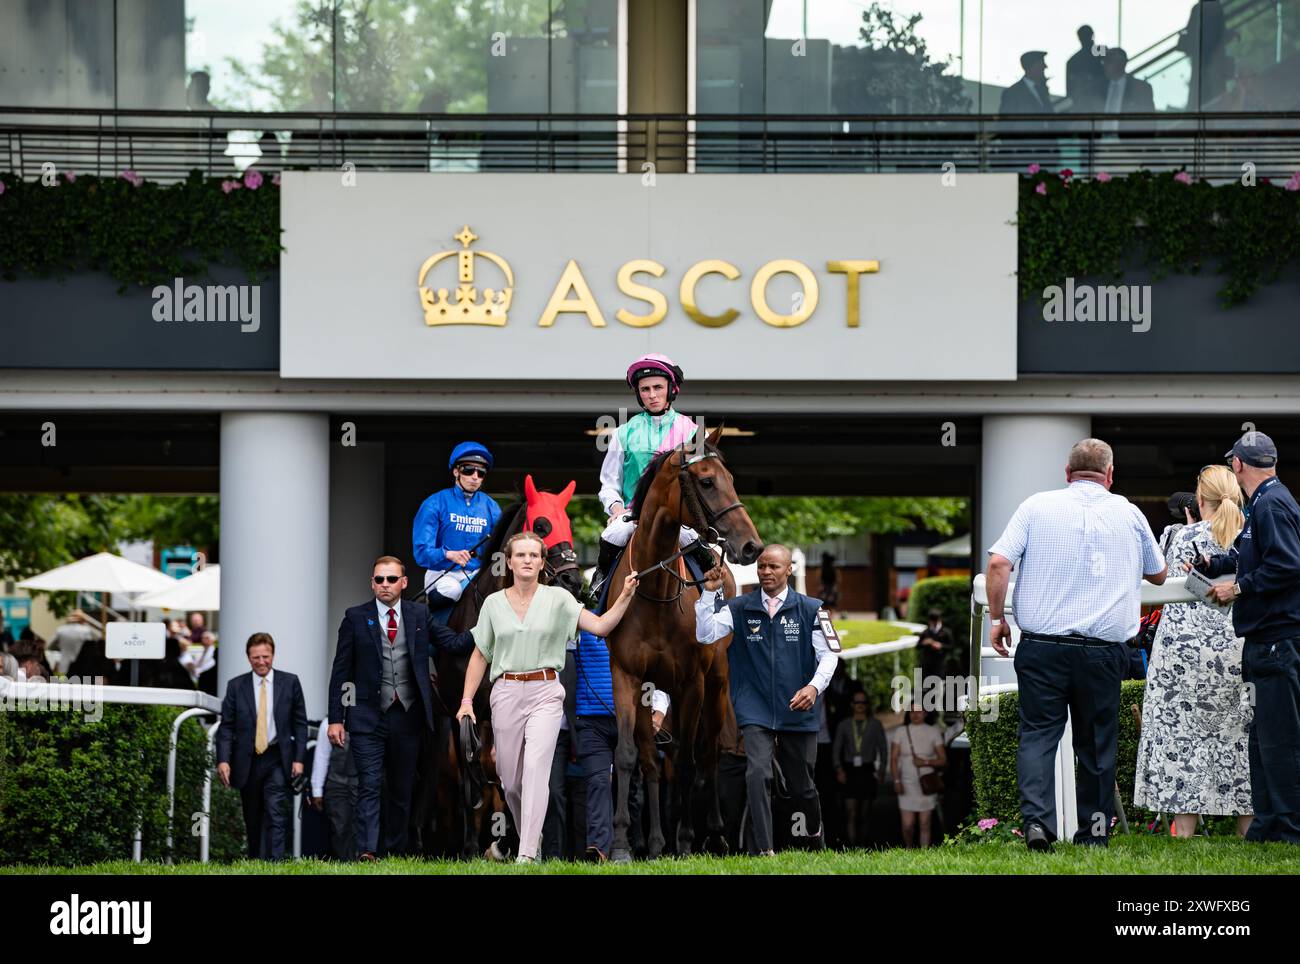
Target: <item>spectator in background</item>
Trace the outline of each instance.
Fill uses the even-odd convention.
[[[838,575],[835,556],[828,552],[823,552],[821,557],[820,580],[820,594],[825,611],[833,618],[839,602]]]
[[[166,638],[164,659],[143,661],[140,675],[142,685],[152,687],[191,690],[195,689],[195,682],[183,662],[182,649],[182,640],[170,635]]]
[[[209,100],[211,81],[210,74],[206,71],[199,70],[191,73],[187,91],[187,105],[190,110],[201,111],[209,111],[218,109]]]
[[[1208,596],[1223,604],[1233,600],[1233,631],[1244,638],[1242,672],[1245,683],[1254,687],[1254,715],[1248,741],[1254,818],[1245,839],[1300,844],[1300,680],[1300,506],[1277,475],[1278,451],[1269,436],[1252,430],[1244,435],[1225,456],[1231,458],[1233,474],[1249,498],[1247,520],[1230,553],[1201,562],[1196,567],[1212,577],[1235,571],[1236,581],[1213,586]]]
[[[0,652],[0,677],[11,680],[15,680],[19,669],[19,665],[15,657],[11,654],[7,652]]]
[[[903,722],[890,733],[890,771],[897,796],[904,847],[927,847],[931,845],[934,830],[932,816],[938,801],[939,792],[927,792],[924,779],[946,765],[946,750],[941,732],[934,726],[919,703],[914,703],[904,715]],[[917,842],[919,824],[919,845]]]
[[[197,636],[191,635],[189,643],[181,648],[181,664],[201,691],[215,696],[217,677],[216,671],[217,653],[215,634],[205,628],[200,628]],[[192,634],[196,631],[191,627]]]
[[[1242,641],[1236,636],[1229,613],[1209,603],[1188,602],[1164,605],[1157,629],[1142,707],[1141,737],[1137,756],[1134,804],[1145,809],[1174,814],[1175,836],[1186,839],[1194,835],[1199,815],[1238,815],[1238,832],[1244,835],[1251,822],[1250,776],[1247,729],[1251,709],[1243,702]],[[1201,520],[1177,527],[1164,546],[1167,565],[1174,573],[1203,556],[1225,556],[1244,525],[1241,488],[1226,465],[1210,465],[1201,470],[1194,495]]]
[[[948,711],[950,704],[946,701],[945,677],[949,660],[955,655],[956,647],[952,632],[942,624],[942,611],[932,607],[927,614],[927,626],[918,634],[917,651],[922,674],[921,696],[933,692],[944,696],[943,711]],[[956,705],[951,703],[951,709],[955,711]]]
[[[849,847],[863,847],[869,840],[869,817],[871,805],[875,798],[879,776],[885,769],[887,743],[882,725],[872,714],[870,704],[864,692],[858,692],[851,698],[852,717],[841,721],[835,733],[832,755],[843,804],[845,819],[845,839]]]
[[[1190,12],[1187,25],[1179,37],[1177,49],[1187,54],[1191,69],[1187,111],[1203,110],[1205,105],[1219,97],[1225,92],[1228,78],[1232,73],[1232,59],[1226,55],[1226,42],[1235,36],[1235,32],[1227,27],[1222,3],[1217,0],[1199,0]]]
[[[328,731],[330,720],[325,718],[319,725],[311,777],[311,804],[316,810],[324,812],[328,820],[331,851],[334,857],[341,861],[354,861],[357,856],[354,817],[358,793],[358,776],[351,743],[345,729],[343,746],[335,746],[324,736]]]
[[[52,676],[52,672],[45,658],[45,645],[38,637],[30,640],[19,640],[13,647],[11,654],[17,663],[20,676],[29,681],[48,681]]]
[[[1155,111],[1152,88],[1149,83],[1127,73],[1127,54],[1122,47],[1112,47],[1107,50],[1104,62],[1106,82],[1104,103],[1102,109],[1108,115],[1127,113],[1150,113]],[[1104,129],[1113,133],[1119,132],[1120,121],[1104,121]]]
[[[1027,51],[1019,57],[1023,75],[1021,79],[1003,91],[998,112],[1003,115],[1022,114],[1052,114],[1054,109],[1047,87],[1045,51]],[[1034,122],[1034,126],[1046,129],[1047,121]]]
[[[65,622],[56,630],[47,647],[50,652],[59,654],[58,665],[61,671],[66,673],[77,660],[86,643],[100,638],[100,634],[90,625],[84,612],[75,608],[66,618]]]
[[[1166,564],[1144,515],[1126,499],[1110,492],[1114,477],[1113,451],[1104,441],[1089,438],[1074,444],[1065,465],[1066,488],[1036,493],[1022,502],[989,552],[987,580],[992,646],[1000,656],[1009,656],[1010,629],[1004,620],[1006,594],[1013,566],[1017,573],[1013,606],[1022,635],[1013,660],[1019,687],[1020,734],[1017,759],[1023,830],[1030,850],[1050,850],[1057,822],[1055,780],[1057,749],[1070,714],[1077,762],[1077,827],[1074,843],[1106,846],[1113,812],[1118,746],[1119,687],[1129,664],[1127,643],[1139,630],[1141,580],[1160,586],[1166,579]]]
[[[3,610],[0,608],[0,653],[7,652],[15,641],[11,632],[5,623],[5,616]]]
[[[1078,28],[1077,34],[1081,49],[1070,57],[1066,65],[1066,93],[1072,104],[1072,111],[1080,113],[1091,113],[1100,111],[1104,101],[1106,78],[1102,60],[1096,51],[1093,29],[1086,24]]]

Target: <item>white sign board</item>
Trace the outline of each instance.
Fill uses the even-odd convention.
[[[934,175],[817,175],[413,174],[285,172],[282,185],[281,375],[292,378],[473,380],[536,384],[560,380],[610,381],[641,353],[660,352],[673,356],[693,380],[756,384],[776,394],[786,383],[1016,379],[1016,176],[963,174],[948,184]]]
[[[160,622],[111,622],[107,624],[106,647],[106,656],[111,659],[162,659],[165,655],[165,625]]]

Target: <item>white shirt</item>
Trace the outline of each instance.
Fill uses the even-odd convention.
[[[1165,559],[1143,514],[1128,500],[1091,481],[1077,480],[1062,489],[1033,494],[1019,506],[1000,538],[987,552],[1008,558],[1015,568],[1013,606],[1015,623],[1024,631],[1054,635],[1077,634],[1119,643],[1137,635],[1140,613],[1140,587],[1144,574],[1156,575],[1165,569]]]
[[[216,646],[207,647],[190,643],[182,652],[179,659],[180,664],[190,673],[191,677],[197,681],[202,674],[216,666]]]
[[[330,723],[329,719],[322,719],[319,725],[314,753],[311,780],[311,798],[322,798],[324,787],[328,772],[331,753],[333,747],[328,738],[327,734]]]
[[[714,611],[721,598],[721,589],[711,592],[703,591],[695,606],[697,642],[708,645],[734,632],[730,608],[724,604],[719,611]],[[839,660],[837,655],[831,651],[819,626],[814,626],[811,640],[814,651],[818,658],[818,665],[807,685],[812,685],[821,695],[829,684]],[[766,611],[768,606],[767,598],[778,599],[778,611],[787,598],[789,587],[787,583],[778,594],[770,598],[764,589],[759,591]]]
[[[391,609],[395,617],[396,625],[400,628],[402,624],[402,616],[400,599],[394,607],[384,603],[376,597],[375,601],[379,618],[379,623],[381,635],[385,639],[387,639],[388,624],[388,614]]]
[[[267,730],[267,741],[268,745],[276,740],[276,730],[274,718],[274,699],[273,694],[274,678],[274,671],[272,668],[264,678],[266,682]],[[256,714],[261,692],[262,678],[253,673],[252,677],[253,685],[254,721],[254,733],[256,733]]]

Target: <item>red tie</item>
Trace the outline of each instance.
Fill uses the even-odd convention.
[[[394,644],[397,633],[397,623],[394,609],[390,609],[388,615],[387,634],[390,644]]]

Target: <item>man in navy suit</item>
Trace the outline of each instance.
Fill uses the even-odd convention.
[[[407,580],[403,563],[395,557],[384,556],[375,561],[372,572],[373,599],[347,610],[340,626],[329,691],[329,740],[341,748],[350,737],[358,775],[358,795],[354,814],[357,850],[361,860],[374,860],[379,849],[379,805],[385,777],[387,782],[384,798],[384,852],[401,854],[406,848],[409,811],[422,727],[433,730],[432,694],[429,667],[435,646],[460,655],[474,648],[471,632],[457,633],[431,622],[428,607],[401,599]]]
[[[280,860],[285,857],[288,821],[286,802],[288,783],[304,771],[308,738],[308,721],[302,687],[296,675],[273,668],[275,643],[268,633],[254,633],[247,641],[246,654],[253,671],[233,678],[227,686],[217,738],[217,771],[223,785],[240,789],[250,858]]]

